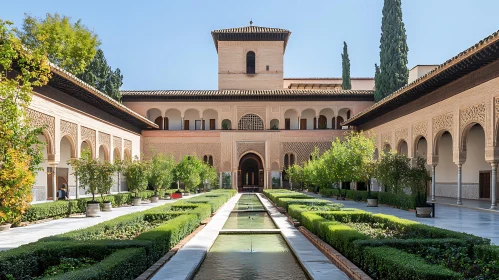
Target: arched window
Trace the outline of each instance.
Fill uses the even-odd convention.
[[[213,157],[210,155],[205,155],[203,158],[203,162],[206,162],[204,163],[211,165],[209,166],[213,166]]]
[[[209,156],[209,158],[208,162],[210,166],[213,166],[213,157],[211,156]]]
[[[241,130],[262,130],[264,129],[264,125],[263,121],[258,115],[249,113],[251,114],[247,114],[242,117],[241,118],[238,123],[238,129]]]
[[[249,74],[255,74],[255,54],[253,51],[249,51],[246,56],[246,73]]]

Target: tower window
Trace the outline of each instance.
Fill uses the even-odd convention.
[[[255,54],[253,51],[249,51],[246,56],[246,73],[249,74],[255,74]]]
[[[270,69],[269,65],[266,65],[266,71],[269,71],[269,67]]]

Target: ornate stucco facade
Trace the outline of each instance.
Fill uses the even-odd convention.
[[[89,148],[93,156],[102,160],[140,156],[150,157],[154,153],[160,152],[173,155],[177,160],[186,155],[197,155],[213,165],[220,173],[220,179],[229,178],[229,187],[241,189],[250,186],[265,188],[289,186],[282,175],[286,165],[307,161],[316,146],[322,153],[336,137],[343,137],[345,130],[373,130],[376,136],[377,151],[375,156],[392,149],[413,159],[419,156],[425,157],[433,178],[431,190],[433,196],[455,197],[460,204],[463,199],[490,199],[494,209],[497,196],[497,165],[499,161],[499,37],[496,33],[441,65],[422,65],[411,68],[409,84],[379,102],[374,102],[374,78],[352,78],[352,90],[341,90],[341,78],[284,78],[284,56],[291,32],[283,29],[250,26],[241,28],[224,29],[211,31],[218,57],[218,90],[189,90],[123,91],[123,104],[115,102],[71,75],[53,66],[54,77],[47,86],[37,90],[29,114],[36,126],[44,126],[44,134],[39,138],[47,143],[44,171],[38,175],[35,191],[38,200],[49,199],[60,177],[76,190],[77,183],[66,160],[79,156],[82,149]]]

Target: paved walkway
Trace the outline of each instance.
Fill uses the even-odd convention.
[[[140,206],[136,206],[113,208],[112,212],[101,212],[101,217],[94,217],[90,218],[84,217],[66,218],[54,220],[38,224],[29,225],[29,226],[13,228],[5,232],[0,232],[0,251],[8,250],[26,244],[37,241],[42,238],[92,226],[102,222],[110,220],[123,215],[145,210],[162,205],[179,201],[178,200],[161,200],[157,203],[144,203]],[[190,198],[198,195],[192,195],[184,198]]]
[[[334,202],[341,203],[350,208],[358,208],[370,212],[387,214],[433,226],[460,232],[464,232],[491,239],[491,243],[499,245],[499,213],[491,212],[486,212],[482,210],[471,209],[467,208],[442,205],[435,205],[436,218],[417,218],[414,212],[407,211],[386,206],[372,207],[367,207],[365,202],[358,202],[346,200],[341,202],[335,198],[323,198]],[[321,195],[308,192],[309,196],[321,197]]]
[[[489,200],[478,200],[466,199],[462,199],[462,205],[457,205],[457,200],[456,198],[444,197],[436,197],[436,204],[440,204],[450,206],[466,208],[475,209],[483,211],[488,211],[490,212],[499,214],[499,210],[492,210],[490,209],[491,205],[491,201]],[[428,197],[428,201],[432,201],[430,197]]]

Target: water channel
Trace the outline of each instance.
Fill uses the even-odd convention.
[[[243,279],[247,280],[258,279],[286,279],[295,280],[308,279],[281,234],[277,233],[247,233],[243,232],[239,234],[220,234],[211,248],[194,278],[198,280],[209,279]],[[259,230],[278,229],[255,194],[246,194],[241,197],[224,225],[223,230]]]

